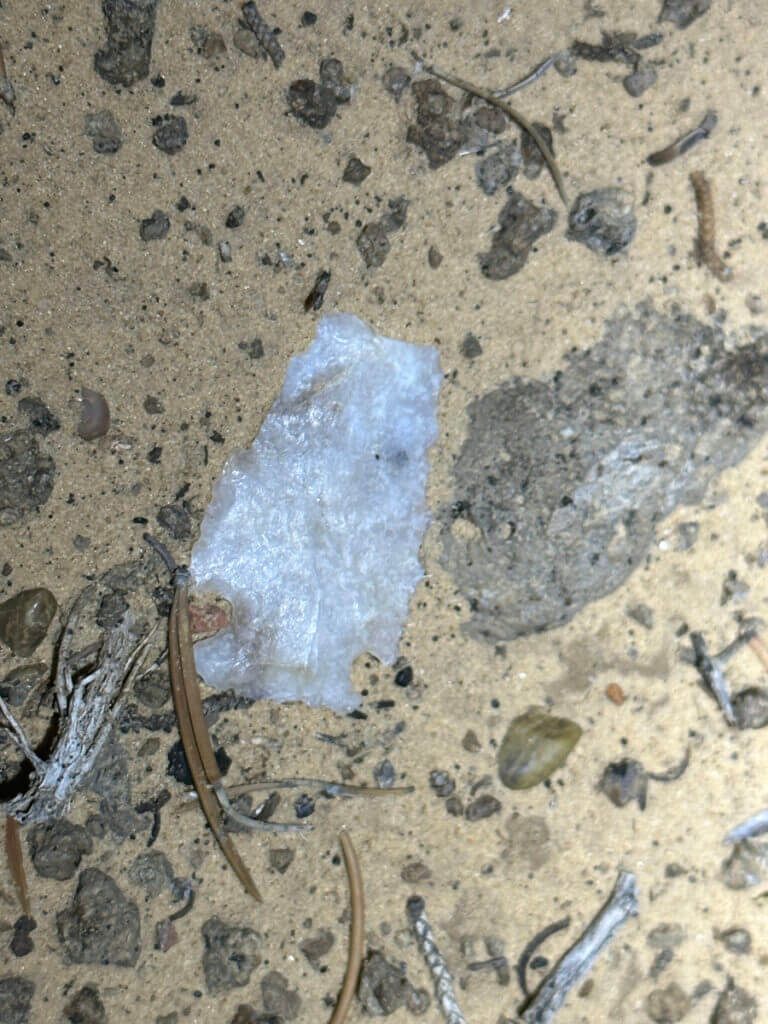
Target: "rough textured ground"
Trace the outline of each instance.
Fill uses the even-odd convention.
[[[141,682],[91,784],[57,832],[23,835],[36,929],[21,919],[6,870],[0,880],[0,1020],[219,1021],[280,1019],[311,1023],[328,1019],[345,967],[348,895],[336,834],[346,824],[360,854],[367,895],[367,949],[404,968],[408,984],[373,957],[393,1023],[413,1019],[431,982],[407,929],[406,898],[418,891],[458,985],[460,1004],[471,1023],[511,1018],[522,1000],[515,976],[467,968],[502,948],[512,965],[535,932],[568,913],[573,922],[538,951],[550,962],[576,937],[609,892],[620,867],[637,873],[641,910],[603,953],[586,986],[571,995],[557,1022],[709,1020],[730,975],[768,1011],[762,858],[722,876],[725,831],[768,803],[763,732],[729,728],[686,657],[693,629],[719,651],[768,600],[766,448],[761,415],[747,416],[765,361],[699,391],[707,422],[669,428],[677,459],[708,467],[694,487],[644,503],[643,544],[633,548],[620,522],[602,546],[636,554],[634,571],[599,591],[578,579],[589,600],[546,632],[476,629],[480,609],[453,558],[477,542],[478,524],[456,515],[448,560],[440,530],[466,496],[468,450],[491,396],[545,391],[616,337],[614,325],[651,307],[666,323],[688,316],[722,344],[720,371],[745,343],[762,354],[766,327],[766,16],[758,0],[717,0],[685,29],[659,19],[660,0],[604,4],[542,0],[532,17],[521,4],[334,4],[312,18],[281,0],[260,9],[286,54],[278,69],[233,45],[240,4],[160,2],[148,77],[116,88],[93,69],[106,34],[97,2],[32,5],[7,2],[0,9],[0,37],[17,109],[0,104],[1,433],[24,432],[0,452],[0,598],[45,586],[64,608],[87,581],[113,570],[98,620],[110,629],[128,602],[149,622],[167,610],[167,577],[140,540],[148,528],[186,559],[215,478],[231,449],[249,444],[280,388],[289,358],[309,345],[318,313],[303,308],[321,270],[332,272],[322,311],[353,311],[385,335],[438,345],[445,377],[429,498],[436,520],[422,547],[428,577],[415,595],[395,670],[361,658],[354,671],[366,718],[345,718],[295,705],[225,709],[212,727],[232,780],[295,775],[413,783],[411,797],[335,802],[316,795],[309,839],[235,837],[265,896],[259,907],[248,901],[195,810],[182,810],[183,784],[163,664]],[[457,89],[404,88],[392,66],[423,82],[411,51],[490,89],[518,80],[548,55],[619,30],[664,36],[633,63],[578,57],[572,76],[553,69],[511,101],[550,130],[570,198],[613,186],[631,194],[637,230],[631,235],[616,193],[602,253],[568,236],[568,214],[536,156],[507,152],[478,175],[476,155],[455,155],[500,125],[493,111],[459,110]],[[512,717],[542,703],[584,730],[567,763],[544,785],[512,792],[499,782],[494,756]],[[597,786],[608,763],[631,757],[655,773],[677,765],[689,745],[690,765],[677,782],[648,784],[647,803],[616,807]],[[718,250],[734,274],[722,282],[697,260],[692,170],[713,181]],[[0,680],[22,665],[22,691],[43,684],[59,619],[32,655],[15,658],[0,647]],[[652,168],[645,158],[700,122],[709,108],[719,117],[711,136],[671,163]],[[106,436],[86,441],[77,432],[81,387],[104,394],[113,418]],[[745,648],[728,665],[733,690],[764,683],[760,665]],[[535,455],[544,445],[532,413],[509,449]],[[33,695],[19,712],[35,737],[43,734],[48,706]],[[502,525],[488,546],[509,553],[511,529],[489,505],[485,521]],[[659,360],[658,388],[686,361],[670,352]],[[632,97],[622,79],[657,72],[647,92]],[[546,548],[555,576],[573,568],[555,542]],[[298,794],[284,794],[275,817],[293,820]],[[148,850],[152,816],[145,802],[160,804],[160,834]],[[318,64],[337,57],[352,87],[348,99],[334,69]],[[16,762],[2,745],[4,788]],[[505,575],[534,572],[511,556]],[[622,705],[605,696],[610,683],[623,688]],[[527,974],[533,987],[547,968],[535,962]],[[422,1019],[441,1019],[433,997]],[[755,1018],[719,1013],[718,1024]],[[168,923],[194,892],[192,909]],[[623,426],[638,407],[622,403]]]

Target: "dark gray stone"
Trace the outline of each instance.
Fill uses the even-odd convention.
[[[170,220],[167,214],[163,210],[156,209],[149,218],[143,219],[140,224],[140,237],[145,242],[164,239],[170,230]]]
[[[184,539],[190,535],[192,527],[190,515],[180,504],[170,504],[160,508],[157,514],[157,518],[159,525],[168,532],[173,539],[178,540]]]
[[[35,990],[35,985],[31,980],[18,976],[6,976],[0,979],[0,1023],[5,1024],[28,1024],[32,1001]]]
[[[33,429],[21,429],[0,438],[0,527],[14,524],[20,521],[26,513],[41,507],[48,501],[54,485],[55,462],[50,456],[42,454]]]
[[[388,962],[380,952],[371,950],[363,963],[358,984],[358,998],[365,1013],[374,1016],[388,1016],[408,1003],[412,987],[407,978],[404,967]]]
[[[710,1018],[711,1024],[751,1024],[758,1020],[758,1005],[756,999],[749,993],[735,984],[732,978],[729,978],[726,987],[720,995]]]
[[[165,888],[170,888],[174,875],[170,860],[160,851],[151,851],[137,856],[128,870],[128,876],[133,883],[143,888],[148,899],[152,899],[158,896]]]
[[[637,801],[640,810],[644,810],[647,802],[648,776],[642,764],[637,760],[626,758],[608,765],[604,770],[598,785],[598,789],[605,794],[617,808],[625,806],[633,800]]]
[[[260,982],[261,993],[265,1011],[284,1021],[289,1021],[297,1018],[301,1009],[301,999],[297,991],[289,987],[288,981],[280,972],[272,970]]]
[[[710,9],[711,0],[664,0],[659,17],[660,22],[668,21],[674,23],[678,29],[686,28]]]
[[[623,313],[606,323],[604,338],[590,349],[569,353],[562,369],[546,382],[517,377],[470,403],[468,437],[455,464],[455,501],[441,513],[443,560],[473,610],[468,632],[497,644],[568,622],[583,606],[614,591],[646,557],[658,523],[678,505],[697,505],[718,473],[744,459],[768,425],[768,334],[753,332],[749,341],[732,337],[681,312],[665,316],[644,303],[633,313]]]
[[[337,107],[337,100],[333,90],[330,86],[310,79],[299,79],[291,83],[288,92],[288,101],[291,112],[299,119],[311,127],[318,130],[326,127],[336,113]]]
[[[105,109],[94,113],[85,115],[84,122],[84,133],[91,138],[94,151],[100,154],[112,154],[118,151],[122,145],[122,135],[120,126],[115,117],[110,111]]]
[[[24,415],[28,418],[30,428],[45,436],[60,429],[60,421],[43,400],[36,396],[28,396],[18,401],[18,410],[20,414]]]
[[[136,679],[133,690],[137,700],[147,707],[154,709],[159,709],[169,700],[171,693],[168,672],[166,668],[158,668],[144,674]]]
[[[371,168],[355,156],[349,158],[343,173],[342,178],[344,182],[357,185],[362,183],[371,173]]]
[[[585,245],[593,251],[606,256],[614,255],[627,247],[634,240],[637,224],[632,193],[617,187],[607,187],[579,195],[573,204],[569,213],[569,228],[566,237]]]
[[[507,185],[518,172],[521,165],[521,154],[516,144],[510,143],[499,147],[477,162],[475,166],[476,179],[481,190],[488,195],[492,195],[497,191]]]
[[[531,250],[538,239],[552,230],[557,219],[555,212],[545,206],[537,206],[514,189],[499,216],[499,227],[492,237],[490,251],[478,254],[481,272],[490,280],[503,280],[520,271],[526,263]]]
[[[50,668],[45,663],[37,662],[20,666],[7,673],[0,684],[0,695],[10,706],[20,707],[35,688],[48,678]]]
[[[134,967],[140,951],[140,920],[137,905],[126,898],[112,878],[96,868],[88,868],[81,873],[76,891],[69,907],[56,915],[59,938],[68,962]]]
[[[205,922],[202,927],[204,946],[202,961],[206,987],[210,994],[216,994],[247,985],[254,969],[261,961],[260,953],[261,939],[257,932],[249,927],[227,924],[215,915]]]
[[[28,846],[32,863],[37,873],[44,877],[63,881],[73,877],[84,855],[91,853],[93,846],[91,837],[83,826],[72,824],[65,819],[61,819],[52,822],[34,825],[28,830]]]
[[[96,71],[112,85],[130,86],[149,74],[152,41],[155,25],[156,10],[160,0],[103,0],[102,5],[106,26],[106,47],[96,53],[94,63]]]
[[[623,79],[623,85],[627,93],[631,96],[635,98],[639,97],[656,83],[658,76],[654,67],[646,64],[640,63],[637,68]]]
[[[107,1024],[107,1016],[105,1007],[101,999],[98,989],[92,985],[85,985],[69,1000],[64,1009],[65,1019],[72,1024]]]
[[[163,115],[154,119],[155,129],[152,138],[153,144],[162,151],[169,154],[173,154],[184,148],[188,139],[188,132],[185,118],[179,115]]]

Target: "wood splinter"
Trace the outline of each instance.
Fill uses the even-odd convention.
[[[720,256],[717,250],[715,236],[715,220],[713,194],[710,180],[700,171],[695,171],[690,174],[690,180],[693,187],[696,201],[698,221],[697,251],[701,262],[720,280],[724,282],[731,280],[733,276],[733,271]]]

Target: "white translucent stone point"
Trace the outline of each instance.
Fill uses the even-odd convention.
[[[323,318],[310,349],[291,360],[282,390],[251,448],[231,455],[215,485],[190,562],[197,590],[220,593],[232,603],[232,625],[195,648],[197,669],[210,686],[279,701],[299,700],[345,712],[360,704],[349,677],[352,660],[366,650],[389,665],[395,661],[411,594],[423,575],[418,550],[429,518],[425,500],[429,449],[437,437],[436,408],[441,377],[436,350],[378,336],[358,318],[345,314]]]

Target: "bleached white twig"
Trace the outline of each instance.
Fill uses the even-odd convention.
[[[86,675],[75,679],[73,668],[81,659],[71,653],[74,631],[86,605],[95,593],[95,587],[88,587],[76,599],[68,616],[60,642],[57,670],[54,684],[58,714],[58,731],[52,751],[45,761],[35,753],[21,728],[5,703],[0,697],[0,726],[13,740],[32,765],[30,784],[25,791],[0,805],[0,814],[12,815],[20,824],[43,822],[62,817],[68,810],[72,799],[90,772],[108,736],[128,685],[135,673],[152,634],[138,640],[132,618],[127,614],[121,624],[107,633],[101,642],[95,664]]]
[[[638,913],[636,876],[629,872],[620,872],[609,899],[581,936],[561,958],[520,1012],[520,1019],[527,1024],[548,1024],[564,1002],[571,988],[588,973],[601,950],[627,918]]]
[[[751,838],[761,835],[768,831],[768,808],[756,813],[734,828],[729,831],[723,840],[725,844],[734,844],[744,839]]]

